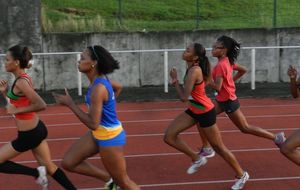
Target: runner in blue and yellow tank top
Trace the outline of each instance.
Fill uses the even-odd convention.
[[[94,177],[102,180],[106,182],[106,189],[113,190],[117,190],[117,184],[121,189],[128,190],[139,190],[140,188],[127,176],[126,165],[123,153],[123,145],[125,145],[126,139],[125,132],[120,121],[118,120],[116,112],[116,102],[115,98],[120,92],[121,86],[118,82],[110,81],[105,75],[110,73],[119,68],[119,62],[115,60],[107,50],[100,46],[91,46],[82,52],[78,67],[79,71],[85,74],[90,82],[86,98],[86,103],[88,107],[88,111],[87,113],[80,109],[80,107],[75,104],[66,89],[66,95],[53,94],[57,102],[69,107],[79,119],[83,123],[91,130],[73,145],[64,157],[62,164],[66,170],[88,176]],[[108,172],[100,169],[85,160],[96,153],[100,154],[103,163]]]
[[[113,89],[111,84],[107,78],[103,78],[99,77],[94,80],[94,81],[92,85],[88,88],[88,91],[86,97],[86,103],[90,108],[91,104],[91,95],[94,87],[101,84],[105,87],[108,92],[108,100],[105,102],[103,104],[101,117],[98,128],[92,131],[93,136],[95,140],[99,146],[120,146],[125,145],[125,141],[126,137],[125,132],[122,127],[121,122],[118,120],[116,112],[116,103]]]

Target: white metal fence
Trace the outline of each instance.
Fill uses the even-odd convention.
[[[168,57],[169,52],[181,52],[185,50],[186,49],[154,49],[152,50],[133,50],[113,51],[109,51],[112,53],[148,53],[159,52],[163,52],[164,58],[164,72],[163,70],[164,76],[164,92],[167,93],[168,91],[169,76],[168,72],[169,68]],[[296,49],[300,48],[300,46],[269,46],[265,47],[244,47],[240,49],[252,50],[251,51],[251,89],[253,90],[255,89],[255,85],[256,59],[256,52],[257,50],[266,49]],[[82,52],[54,52],[50,53],[33,53],[34,56],[40,56],[61,55],[72,55],[77,56],[77,59],[79,62],[80,58],[80,53]],[[82,96],[82,77],[80,72],[78,71],[77,77],[78,89],[78,95]],[[211,48],[206,48],[206,50],[210,51],[213,49]],[[4,54],[0,54],[0,57],[5,55]]]

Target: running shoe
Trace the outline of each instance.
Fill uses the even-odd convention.
[[[44,166],[40,166],[37,168],[39,175],[40,176],[36,179],[36,183],[40,185],[41,185],[42,189],[43,190],[48,190],[48,183],[47,174],[46,167]]]
[[[215,155],[215,150],[214,152],[213,148],[201,148],[199,154],[198,152],[199,156],[200,156],[208,158],[214,157]]]
[[[277,146],[279,146],[285,142],[286,140],[286,138],[284,132],[280,132],[280,133],[275,134],[275,138],[274,141]]]
[[[118,188],[117,184],[114,182],[112,178],[107,182],[106,183],[104,188],[107,190],[117,190]]]
[[[248,172],[244,172],[243,176],[239,178],[236,178],[235,183],[231,188],[233,190],[238,190],[243,189],[243,188],[245,184],[249,179],[249,175]]]
[[[207,158],[205,157],[199,156],[199,159],[192,163],[192,165],[188,168],[187,172],[188,174],[192,174],[198,171],[199,168],[207,163]]]

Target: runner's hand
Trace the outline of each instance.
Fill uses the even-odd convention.
[[[60,104],[68,106],[72,105],[74,103],[70,95],[69,94],[67,89],[65,87],[65,95],[55,93],[51,94],[54,96],[55,100],[58,104]]]
[[[174,66],[170,71],[170,76],[172,80],[175,79],[177,79],[177,70]]]
[[[178,83],[177,74],[177,70],[174,66],[170,71],[171,83],[173,84]]]
[[[290,65],[288,69],[288,75],[292,80],[292,78],[296,78],[297,76],[297,71],[295,67],[291,65]]]
[[[0,91],[1,93],[5,93],[7,91],[8,85],[8,81],[6,80],[0,80]]]
[[[14,105],[10,104],[7,104],[6,109],[7,114],[13,114],[11,115],[17,114],[17,109]]]

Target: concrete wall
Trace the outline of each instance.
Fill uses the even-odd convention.
[[[85,33],[79,34],[75,33],[55,34],[41,34],[40,15],[40,0],[0,0],[0,53],[5,53],[8,47],[18,43],[26,45],[32,48],[33,52],[66,52],[81,51],[86,47],[90,45],[101,45],[110,50],[169,49],[184,48],[189,44],[193,42],[198,42],[204,45],[204,47],[211,47],[218,36],[225,35],[232,36],[244,46],[253,46],[300,45],[300,28],[270,29],[221,30],[207,31],[165,32],[133,33]],[[120,69],[110,76],[119,81],[125,86],[163,85],[163,53],[115,53],[113,54],[120,62]],[[72,55],[55,55],[51,56],[35,56],[35,65],[28,72],[34,77],[36,88],[45,90],[60,89],[64,87],[73,88],[77,88],[77,77],[76,56]],[[300,60],[298,57],[300,49],[273,49],[269,50],[257,50],[256,57],[256,82],[276,82],[287,81],[286,71],[289,64],[300,65]],[[182,78],[185,72],[185,64],[181,58],[182,52],[171,52],[169,55],[169,68],[176,66],[178,69],[180,78]],[[250,70],[251,60],[251,54],[250,50],[242,50],[237,63],[244,65]],[[245,83],[250,81],[251,72],[248,72],[246,76],[242,78],[240,82]],[[9,78],[2,67],[0,72],[1,78]],[[217,60],[211,57],[210,52],[206,52],[213,65]],[[88,86],[88,82],[84,76],[83,81],[84,87]]]
[[[261,29],[207,31],[187,32],[160,32],[138,33],[121,33],[77,34],[47,34],[42,37],[43,44],[43,52],[76,51],[82,51],[86,46],[99,44],[105,47],[109,50],[118,50],[159,49],[170,48],[168,49],[185,48],[189,43],[196,42],[202,43],[206,47],[211,47],[217,37],[225,34],[233,37],[244,46],[253,46],[300,45],[300,28],[291,28],[289,29],[277,29],[273,30]],[[120,70],[116,71],[111,77],[121,82],[125,86],[163,85],[163,53],[115,53],[113,54],[120,62]],[[277,82],[288,81],[286,71],[289,64],[300,65],[300,61],[296,58],[300,54],[300,49],[271,49],[267,50],[256,50],[256,82]],[[40,60],[36,65],[43,64],[45,71],[45,79],[46,89],[54,89],[66,86],[70,88],[76,88],[77,84],[76,61],[76,56],[47,56]],[[180,77],[183,77],[185,70],[185,64],[181,58],[182,52],[171,52],[169,55],[169,68],[174,66],[178,68]],[[245,83],[250,82],[251,50],[242,50],[237,62],[247,67],[250,71],[239,82]],[[211,56],[211,52],[209,50],[207,54],[214,66],[217,60]],[[84,78],[84,86],[88,86],[88,81]]]
[[[18,44],[22,44],[28,46],[34,50],[35,52],[39,52],[43,51],[41,45],[42,39],[40,21],[40,0],[0,0],[0,53],[5,53],[9,47]],[[39,64],[33,70],[29,71],[33,76],[33,77],[37,78],[41,75],[42,71]],[[1,64],[1,69],[0,73],[2,78],[11,78],[11,76],[4,72],[3,64]],[[37,85],[40,87],[43,84],[36,81],[40,84]]]

